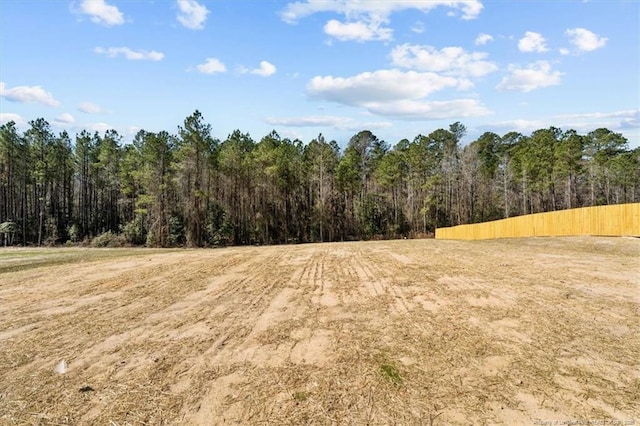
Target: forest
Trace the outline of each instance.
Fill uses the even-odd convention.
[[[13,121],[0,126],[0,240],[5,245],[91,244],[95,246],[142,245],[157,247],[209,247],[225,245],[274,244],[431,236],[436,228],[485,221],[525,214],[588,206],[640,201],[640,148],[630,149],[626,137],[602,127],[585,134],[553,127],[533,131],[529,136],[513,131],[501,136],[488,131],[472,142],[461,144],[467,130],[461,122],[390,145],[367,130],[354,134],[343,151],[336,141],[328,141],[321,135],[307,143],[281,137],[274,131],[257,141],[238,129],[222,141],[212,137],[212,128],[197,110],[174,133],[141,131],[127,144],[115,130],[92,134],[84,129],[73,138],[65,131],[56,135],[43,117],[29,122],[29,129],[21,133]]]

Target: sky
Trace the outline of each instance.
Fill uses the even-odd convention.
[[[435,0],[300,0],[296,2],[255,0],[0,0],[0,122],[14,121],[25,131],[29,121],[45,117],[56,133],[66,129],[72,136],[84,129],[92,131],[118,130],[126,144],[138,130],[175,132],[188,116],[198,109],[221,141],[237,128],[257,141],[274,130],[281,136],[308,142],[321,134],[345,147],[351,137],[361,130],[369,130],[390,145],[460,122],[469,130],[462,144],[469,143],[488,130],[501,135],[513,130],[525,134],[552,126],[585,134],[602,126],[625,135],[631,148],[640,146],[640,1],[486,0],[453,1]]]

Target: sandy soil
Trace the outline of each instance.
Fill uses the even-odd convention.
[[[0,249],[0,424],[196,424],[392,424],[413,425],[549,424],[579,420],[586,424],[640,424],[640,240],[620,238],[539,238],[476,242],[416,240],[197,250]]]

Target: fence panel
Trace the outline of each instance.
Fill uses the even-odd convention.
[[[582,235],[605,236],[631,236],[640,237],[640,203],[587,207],[567,210],[526,215],[489,222],[436,229],[435,239],[465,239],[469,240],[540,236],[559,236]]]

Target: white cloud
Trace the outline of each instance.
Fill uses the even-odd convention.
[[[458,1],[444,0],[432,0],[428,1],[420,0],[369,1],[329,0],[306,0],[289,3],[281,13],[281,18],[288,23],[294,23],[303,18],[317,13],[328,12],[334,12],[348,17],[367,16],[385,19],[393,13],[410,9],[415,9],[426,13],[435,8],[443,6],[461,10],[463,19],[475,19],[483,8],[481,1],[477,0],[462,0]]]
[[[304,116],[298,117],[279,118],[269,117],[264,120],[269,124],[290,127],[312,127],[333,128],[339,130],[360,130],[364,128],[375,129],[391,127],[392,123],[387,121],[373,122],[359,122],[350,117],[328,116]]]
[[[375,114],[407,120],[436,120],[454,118],[461,118],[481,116],[485,116],[492,113],[476,99],[457,99],[446,101],[426,101],[402,100],[384,103],[373,102],[365,105],[368,111]]]
[[[106,123],[100,122],[97,123],[89,123],[83,126],[83,128],[92,133],[94,132],[103,133],[109,130],[116,129],[112,126]]]
[[[326,34],[341,41],[357,41],[361,42],[375,40],[391,40],[393,31],[389,28],[381,27],[382,22],[370,21],[368,22],[362,21],[342,23],[332,18],[323,28]]]
[[[640,129],[640,110],[625,110],[607,113],[600,112],[575,114],[559,115],[537,119],[518,119],[489,123],[480,127],[484,129],[492,130],[501,129],[505,131],[517,131],[524,134],[553,126],[566,130],[572,129],[582,133],[587,133],[598,128],[607,128],[611,130],[618,131],[629,129]]]
[[[0,96],[12,102],[25,103],[37,103],[52,107],[56,107],[60,106],[60,102],[54,99],[52,94],[46,91],[40,86],[18,86],[11,88],[6,88],[5,83],[0,81]]]
[[[422,46],[416,45],[404,44],[394,48],[391,53],[392,63],[396,66],[423,71],[444,72],[453,75],[466,75],[476,77],[482,76],[497,70],[497,65],[491,62],[484,60],[487,56],[487,53],[477,52],[466,52],[462,47],[446,47],[440,50],[430,46]]]
[[[424,23],[420,21],[418,21],[411,27],[411,31],[418,34],[422,34],[424,31],[425,30]]]
[[[494,40],[493,36],[490,35],[485,33],[480,33],[476,38],[474,42],[476,46],[477,45],[484,45],[488,43],[489,41],[493,41]]]
[[[529,92],[536,89],[560,84],[563,73],[551,70],[551,64],[547,61],[538,61],[524,68],[514,65],[508,67],[509,72],[495,88],[499,90],[513,90],[525,92]]]
[[[565,33],[569,38],[571,43],[575,46],[581,51],[592,51],[605,46],[608,39],[604,37],[601,37],[586,29],[582,28],[567,29]]]
[[[601,112],[559,115],[555,118],[561,123],[562,127],[567,129],[571,128],[579,131],[586,132],[603,127],[613,130],[636,129],[640,129],[640,110],[625,110],[606,113]]]
[[[523,52],[539,52],[539,53],[548,51],[544,37],[539,33],[527,31],[524,37],[519,40],[518,45],[519,50]]]
[[[492,131],[497,131],[501,130],[507,132],[515,131],[524,134],[530,133],[536,130],[550,127],[552,125],[549,121],[541,120],[517,119],[508,120],[490,123],[478,127],[481,129]]]
[[[448,88],[454,88],[460,85],[461,81],[452,77],[443,76],[433,73],[421,73],[413,71],[404,72],[397,70],[378,70],[380,71],[362,73],[355,76],[346,78],[329,76],[317,76],[312,79],[307,86],[308,93],[312,96],[349,105],[360,105],[367,102],[393,101],[405,99],[419,99],[425,97],[434,92]]]
[[[123,55],[126,59],[131,60],[142,60],[159,61],[164,58],[164,54],[160,52],[154,50],[150,51],[140,50],[135,51],[127,47],[112,47],[105,49],[101,47],[95,47],[94,52],[99,54],[103,54],[110,58],[114,58],[119,55]]]
[[[126,138],[133,138],[140,130],[144,130],[141,127],[137,126],[129,126],[124,129],[122,136]]]
[[[179,11],[177,18],[180,23],[186,28],[194,30],[199,30],[204,28],[204,24],[210,11],[203,5],[194,0],[177,0],[177,4]]]
[[[117,7],[106,3],[105,0],[83,0],[80,5],[80,13],[90,16],[91,21],[95,23],[107,26],[122,25],[124,22],[124,17]]]
[[[2,112],[1,114],[0,112],[0,125],[5,124],[11,121],[15,122],[16,126],[20,126],[21,127],[27,124],[23,117],[18,114],[12,113],[6,113]]]
[[[369,41],[374,40],[388,40],[392,38],[393,30],[382,25],[389,23],[389,18],[392,13],[412,9],[426,13],[437,7],[447,7],[462,11],[462,19],[472,19],[477,17],[483,7],[482,3],[478,0],[462,0],[458,1],[438,0],[425,1],[421,0],[367,1],[333,0],[307,0],[289,3],[280,14],[281,18],[288,23],[295,23],[305,17],[318,13],[333,12],[344,16],[347,20],[343,22],[333,19],[328,21],[324,28],[325,33],[339,40]],[[423,26],[417,27],[417,32],[422,32]]]
[[[215,58],[207,58],[205,63],[197,65],[197,70],[202,73],[208,74],[221,73],[226,72],[226,66],[222,62]]]
[[[571,53],[569,49],[564,48],[560,48],[559,51],[560,54],[564,56],[569,55]]]
[[[59,124],[71,124],[75,123],[75,119],[70,113],[66,112],[55,118],[54,121]]]
[[[78,105],[78,110],[85,113],[90,114],[99,114],[106,113],[106,111],[100,106],[96,104],[89,102],[83,102]]]
[[[373,72],[369,72],[346,78],[327,76],[323,77],[319,76],[312,78],[307,87],[307,91],[310,96],[350,106],[365,108],[369,113],[379,115],[411,120],[427,120],[445,118],[486,115],[490,112],[475,99],[462,99],[446,101],[425,101],[424,98],[434,92],[449,88],[467,87],[469,83],[467,79],[459,79],[428,72],[421,73],[413,71],[404,72],[397,70],[380,70]]]
[[[266,61],[261,61],[260,63],[260,67],[256,69],[249,71],[253,74],[259,75],[263,77],[268,77],[276,73],[277,69],[274,65]]]
[[[296,140],[304,140],[305,136],[294,128],[287,128],[283,129],[280,129],[278,132],[279,135],[284,138],[295,141]]]

